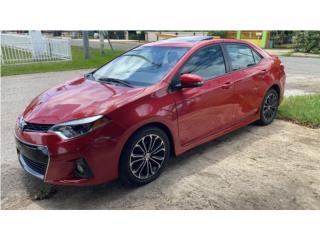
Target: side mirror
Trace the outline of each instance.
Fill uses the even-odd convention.
[[[180,80],[181,84],[180,87],[183,88],[188,88],[199,87],[203,85],[205,81],[204,80],[201,76],[194,74],[184,74],[180,76]]]

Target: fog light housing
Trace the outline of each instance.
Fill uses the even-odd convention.
[[[87,163],[85,159],[80,159],[76,161],[75,160],[75,165],[74,172],[75,176],[80,178],[87,179],[92,178],[93,176],[93,174]]]

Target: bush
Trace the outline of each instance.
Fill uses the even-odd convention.
[[[210,36],[217,36],[223,38],[227,37],[226,36],[226,31],[209,31],[207,35]]]
[[[146,32],[142,31],[138,34],[139,33],[129,33],[129,40],[145,40],[145,33]]]
[[[286,37],[286,35],[285,31],[271,31],[271,34],[270,39],[274,41],[274,45],[278,45],[277,46],[281,45],[284,41]]]
[[[300,31],[299,33],[298,31],[295,37],[295,50],[300,52],[311,53],[320,53],[320,31]]]

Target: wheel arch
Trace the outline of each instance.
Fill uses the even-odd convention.
[[[280,86],[276,83],[272,83],[274,84],[270,85],[270,87],[266,88],[266,90],[262,93],[264,94],[260,96],[262,97],[261,103],[259,108],[260,108],[262,103],[263,103],[263,100],[265,96],[270,89],[274,89],[277,93],[279,98],[280,99],[281,95],[281,90]],[[280,102],[279,100],[279,105],[280,103]]]
[[[279,85],[277,84],[273,84],[268,90],[269,92],[270,89],[274,89],[277,93],[279,98],[280,98],[281,91]]]
[[[169,127],[165,124],[164,123],[155,121],[156,122],[150,122],[143,125],[139,127],[134,131],[133,131],[127,139],[123,147],[125,147],[126,144],[133,135],[137,132],[144,128],[149,127],[157,127],[164,131],[168,137],[169,141],[170,141],[171,153],[175,155],[175,145],[174,138],[172,132]]]

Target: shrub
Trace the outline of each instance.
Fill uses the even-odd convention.
[[[209,31],[207,35],[210,36],[218,36],[222,38],[225,38],[226,36],[226,31]]]
[[[319,53],[320,51],[320,31],[300,31],[296,33],[295,40],[295,50],[300,52],[311,53]]]

